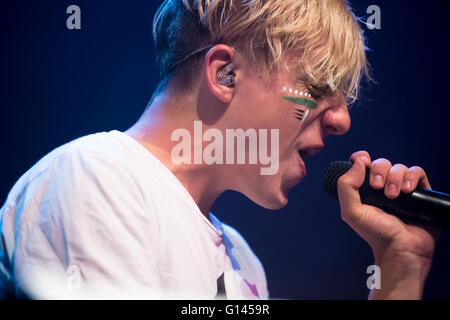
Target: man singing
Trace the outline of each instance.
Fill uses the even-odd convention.
[[[244,239],[236,230],[220,221],[209,211],[215,201],[226,189],[240,192],[264,208],[279,209],[288,204],[288,191],[306,176],[305,158],[322,150],[326,135],[344,135],[350,128],[348,105],[356,100],[361,79],[368,75],[364,41],[358,22],[345,0],[165,0],[154,17],[153,31],[161,80],[144,114],[129,130],[97,133],[70,142],[49,153],[21,177],[11,190],[0,212],[1,240],[0,269],[4,279],[13,283],[17,291],[33,298],[89,297],[124,298],[213,298],[223,295],[230,299],[268,299],[269,295],[263,267]],[[407,224],[387,212],[361,203],[358,191],[364,180],[366,168],[370,168],[370,185],[376,189],[383,189],[387,198],[396,198],[401,192],[410,193],[418,187],[431,188],[425,173],[421,168],[389,163],[387,159],[372,160],[366,151],[357,151],[349,158],[355,164],[338,182],[341,216],[372,248],[375,260],[382,273],[381,289],[372,289],[369,299],[420,299],[431,264],[438,231],[426,226]]]

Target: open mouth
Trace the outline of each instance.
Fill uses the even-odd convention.
[[[299,152],[298,150],[299,154],[302,158],[303,159],[308,158],[306,157],[310,157],[314,155],[312,151],[310,150],[299,150]]]
[[[299,154],[300,155],[302,159],[306,159],[306,158],[314,156],[320,152],[323,148],[323,146],[319,146],[321,147],[317,147],[301,149],[298,150]]]

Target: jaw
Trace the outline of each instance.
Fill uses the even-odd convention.
[[[267,198],[259,200],[250,198],[251,200],[260,206],[266,209],[271,210],[279,210],[287,206],[288,202],[288,198],[285,196],[283,192],[279,192],[276,196],[272,194],[271,198]]]
[[[287,193],[289,189],[283,188],[281,176],[279,174],[272,176],[262,176],[249,186],[247,192],[241,192],[248,198],[255,203],[262,207],[266,209],[273,210],[277,210],[281,209],[287,205],[288,201]]]

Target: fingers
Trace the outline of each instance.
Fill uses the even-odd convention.
[[[354,153],[353,153],[350,158],[350,160],[351,162],[355,162],[357,158],[358,158],[363,162],[366,167],[370,167],[371,162],[371,158],[368,152],[366,151],[359,151]]]
[[[357,212],[357,208],[361,205],[359,190],[364,181],[366,168],[370,168],[369,182],[371,187],[379,190],[384,189],[384,193],[387,198],[393,199],[399,196],[401,192],[406,193],[411,193],[418,187],[431,189],[428,179],[425,172],[422,168],[416,166],[409,168],[402,164],[397,164],[393,165],[389,160],[382,158],[376,160],[372,162],[368,151],[358,151],[351,155],[350,160],[354,163],[351,169],[338,180],[338,190],[339,198],[344,220],[353,219],[354,212]]]
[[[384,189],[385,196],[391,199],[398,197],[400,192],[407,193],[413,192],[417,187],[431,189],[428,179],[425,172],[422,168],[416,166],[409,168],[402,164],[397,164],[393,166],[389,160],[382,158],[373,161],[370,165],[369,181],[372,188],[377,189]]]
[[[372,188],[377,189],[382,189],[385,185],[386,178],[388,173],[392,166],[391,162],[386,159],[382,158],[374,161],[372,163],[370,167],[369,181]]]
[[[339,178],[337,183],[338,193],[341,210],[341,215],[343,220],[347,222],[352,221],[359,218],[358,216],[362,210],[357,210],[361,205],[361,201],[360,197],[359,190],[364,181],[366,168],[362,160],[358,157],[356,157],[353,165],[350,170]]]
[[[404,178],[404,182],[402,186],[402,192],[406,193],[410,193],[414,191],[417,187],[429,189],[431,189],[431,186],[429,182],[425,172],[421,167],[416,166],[409,168],[406,172]]]
[[[386,178],[386,182],[384,188],[385,196],[391,199],[398,197],[401,191],[401,188],[404,182],[404,178],[405,172],[409,169],[405,165],[399,164],[395,164],[397,165],[392,166],[389,171]]]
[[[374,161],[371,165],[369,177],[369,181],[372,188],[377,189],[384,189],[384,193],[387,198],[393,199],[399,196],[400,193],[405,184],[404,178],[406,173],[408,169],[405,165],[401,164],[397,164],[393,166],[389,160],[382,158]]]

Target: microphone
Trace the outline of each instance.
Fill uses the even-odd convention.
[[[396,199],[389,199],[384,194],[384,189],[378,190],[373,189],[369,184],[369,174],[370,170],[366,168],[366,175],[365,180],[359,191],[362,203],[369,205],[375,206],[404,220],[414,220],[418,222],[423,222],[432,225],[443,227],[450,227],[450,195],[443,193],[426,189],[417,189],[409,194],[401,193]],[[331,163],[324,177],[323,186],[324,192],[338,201],[337,180],[351,168],[354,163],[346,161],[336,161]]]

